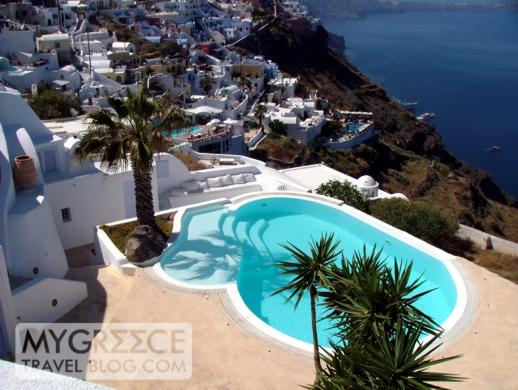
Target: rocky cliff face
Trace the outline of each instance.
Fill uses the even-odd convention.
[[[296,160],[297,165],[323,161],[334,168],[355,176],[369,174],[376,178],[388,191],[402,192],[415,199],[426,199],[452,211],[461,222],[510,239],[518,240],[518,210],[516,201],[495,185],[487,173],[474,168],[455,158],[443,145],[440,135],[430,126],[419,121],[395,101],[388,98],[383,89],[374,84],[338,52],[329,47],[329,35],[323,27],[314,32],[294,33],[287,23],[279,20],[272,23],[270,27],[242,42],[241,50],[264,55],[279,64],[282,71],[300,79],[302,86],[301,92],[317,89],[320,96],[327,98],[334,108],[371,111],[375,114],[375,119],[380,135],[378,139],[348,151],[331,151],[316,147],[304,149]],[[266,160],[269,155],[263,154]]]

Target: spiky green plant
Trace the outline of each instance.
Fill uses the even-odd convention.
[[[392,334],[388,334],[376,325],[373,326],[373,332],[376,342],[364,348],[349,348],[333,344],[332,351],[323,353],[322,359],[325,363],[325,367],[320,376],[320,383],[312,388],[318,390],[352,389],[375,390],[414,390],[445,389],[437,383],[461,381],[465,379],[455,375],[439,372],[430,371],[431,367],[460,357],[460,355],[436,359],[430,356],[442,345],[437,342],[441,334],[440,332],[424,342],[419,341],[423,330],[419,328],[408,329],[404,327],[402,322],[398,321]]]
[[[415,305],[418,300],[433,290],[423,290],[424,279],[420,278],[412,280],[412,263],[404,264],[395,260],[392,269],[386,265],[386,260],[381,258],[382,252],[374,248],[368,253],[365,246],[361,252],[354,252],[351,261],[342,258],[341,263],[332,265],[326,291],[322,292],[324,303],[328,310],[328,315],[334,322],[339,330],[338,336],[349,343],[356,339],[365,343],[374,337],[372,328],[376,325],[388,333],[400,319],[406,327],[411,328],[419,327],[432,334],[436,331],[437,325],[430,316],[418,309]]]
[[[283,287],[277,290],[273,295],[285,292],[289,293],[287,300],[291,300],[295,297],[295,307],[298,306],[303,296],[308,292],[310,297],[311,317],[312,332],[314,353],[314,361],[316,374],[315,384],[317,384],[319,379],[319,375],[322,370],[319,355],[319,345],[317,327],[316,306],[316,302],[318,294],[318,287],[329,284],[328,273],[330,264],[340,256],[341,252],[339,249],[340,242],[334,238],[334,234],[322,234],[318,241],[311,241],[310,245],[310,249],[308,253],[290,243],[285,243],[281,246],[289,251],[293,258],[286,261],[279,261],[277,264],[280,269],[282,274],[292,277],[291,281]]]

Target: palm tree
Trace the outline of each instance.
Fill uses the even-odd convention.
[[[108,98],[109,109],[105,109],[89,114],[90,125],[88,131],[81,139],[73,156],[81,162],[89,161],[95,159],[99,160],[106,169],[116,170],[129,165],[132,169],[135,187],[136,210],[138,225],[149,225],[154,230],[162,234],[155,221],[152,186],[152,164],[155,153],[168,151],[172,143],[167,133],[187,122],[183,114],[176,106],[166,106],[162,100],[152,99],[146,96],[145,79],[138,93],[134,94],[128,89],[126,99],[118,98]]]
[[[200,85],[201,87],[204,91],[206,95],[208,95],[212,89],[212,84],[214,83],[214,79],[210,73],[205,73],[202,77],[200,81]]]
[[[310,250],[308,254],[291,243],[285,243],[281,246],[289,251],[294,260],[280,261],[276,264],[282,271],[282,275],[288,275],[293,277],[291,281],[285,286],[277,290],[274,295],[287,291],[291,292],[286,301],[288,301],[295,297],[295,308],[297,307],[305,293],[309,292],[310,298],[314,361],[316,373],[315,384],[319,384],[319,378],[322,371],[320,360],[316,312],[316,302],[318,294],[318,287],[329,284],[328,277],[329,266],[342,252],[338,249],[340,242],[334,239],[334,234],[323,234],[318,241],[312,241],[310,244]]]
[[[263,104],[258,104],[255,109],[254,111],[254,115],[257,120],[258,120],[261,127],[262,129],[263,125],[263,120],[265,113],[266,115],[267,110],[266,106]]]

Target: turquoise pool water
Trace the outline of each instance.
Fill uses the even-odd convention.
[[[426,281],[424,289],[439,288],[419,302],[419,307],[434,318],[439,323],[443,323],[456,305],[456,287],[445,265],[433,257],[333,207],[304,199],[284,197],[273,197],[250,201],[234,211],[223,205],[204,208],[186,212],[182,220],[182,230],[176,242],[162,257],[161,266],[168,275],[177,280],[198,285],[217,285],[235,283],[245,304],[261,320],[285,334],[306,342],[311,342],[309,299],[303,299],[296,311],[291,303],[285,301],[288,294],[270,296],[274,291],[287,282],[286,277],[281,275],[275,263],[282,259],[288,259],[289,255],[279,244],[288,241],[307,250],[310,238],[318,238],[322,232],[333,232],[341,241],[345,255],[349,256],[365,244],[369,249],[376,245],[381,248],[391,264],[394,257],[403,261],[414,260],[414,277],[424,274]],[[332,323],[325,321],[318,323],[321,340],[327,340],[333,336]],[[321,315],[324,309],[318,308]]]
[[[202,132],[204,130],[198,126],[193,126],[189,128],[186,128],[176,129],[172,131],[172,136],[175,137],[190,135],[198,134]]]
[[[349,123],[347,127],[347,131],[350,133],[355,133],[359,131],[359,129],[363,127],[365,125],[362,123]]]

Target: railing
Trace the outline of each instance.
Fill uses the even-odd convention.
[[[227,130],[223,132],[207,135],[197,135],[199,136],[194,135],[187,138],[188,141],[194,144],[198,144],[207,142],[224,138],[229,136],[231,132],[231,130]]]

